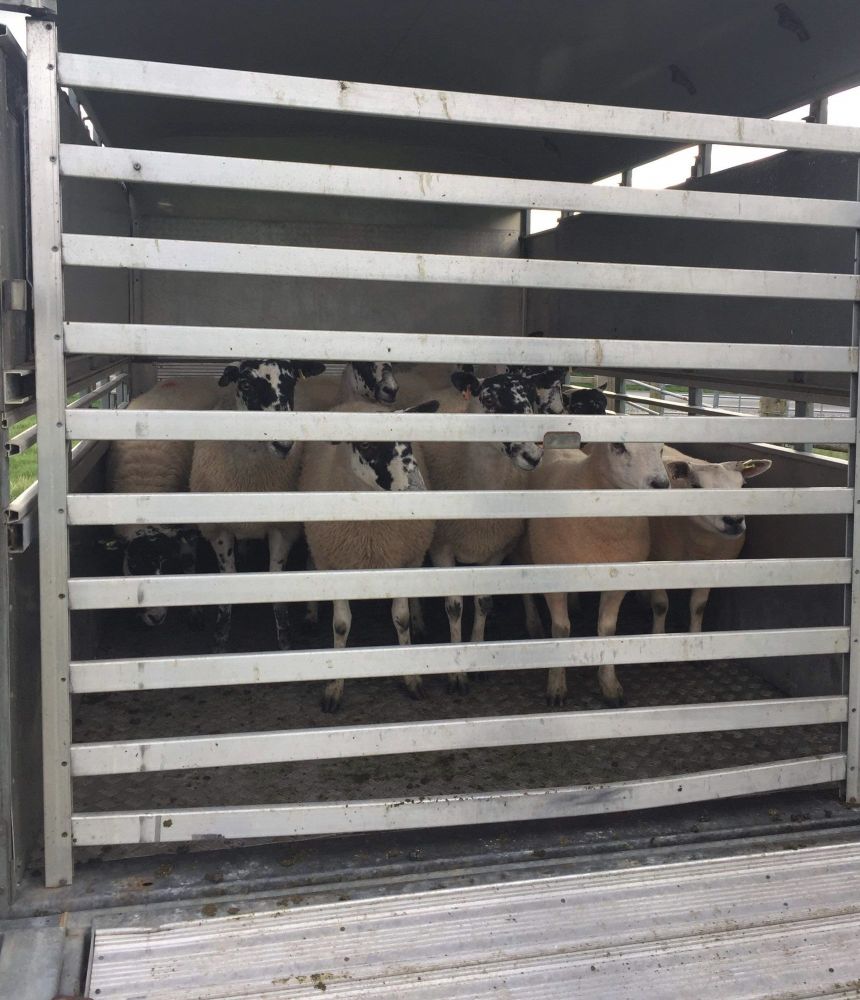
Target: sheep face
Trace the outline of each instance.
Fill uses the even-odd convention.
[[[549,414],[558,415],[565,412],[565,403],[562,391],[562,383],[567,371],[564,367],[547,368],[538,366],[507,366],[507,373],[531,383],[535,394],[534,412],[542,414]]]
[[[614,442],[607,445],[586,444],[582,446],[583,452],[594,457],[601,469],[602,475],[610,487],[622,489],[667,489],[670,485],[670,479],[662,459],[662,446],[659,444]]]
[[[219,381],[220,387],[235,383],[237,404],[247,411],[289,412],[294,410],[294,392],[296,382],[301,378],[321,374],[326,367],[317,361],[289,361],[272,359],[241,361],[239,365],[230,365],[226,367]],[[274,441],[269,443],[269,448],[280,457],[285,458],[292,448],[293,441]]]
[[[763,473],[771,467],[771,461],[763,459],[715,463],[672,461],[665,463],[673,488],[712,489],[738,489],[743,487],[747,480]],[[741,515],[691,515],[691,520],[705,530],[732,537],[743,535],[746,529],[745,517]]]
[[[196,537],[193,529],[179,528],[168,526],[147,526],[136,528],[132,536],[123,546],[123,575],[128,576],[151,576],[172,573],[186,572],[194,566],[193,544]],[[144,624],[151,627],[163,624],[168,611],[163,607],[149,607],[140,610],[140,617]]]
[[[577,415],[605,415],[608,401],[605,394],[598,389],[581,389],[571,391],[564,396],[564,409],[568,414]]]
[[[393,372],[392,365],[387,362],[351,362],[352,378],[352,389],[356,396],[387,405],[394,403],[399,387]]]
[[[492,414],[533,414],[537,404],[536,389],[540,386],[546,387],[554,381],[549,368],[534,376],[515,375],[508,373],[496,375],[480,380],[472,372],[456,371],[451,374],[452,385],[473,401],[470,408],[474,411]],[[537,467],[543,455],[543,442],[498,442],[494,445],[507,456],[516,467],[526,470],[531,470]]]
[[[352,474],[372,489],[394,492],[403,491],[425,491],[426,487],[421,471],[416,462],[411,444],[407,442],[352,442],[350,449],[350,461]]]

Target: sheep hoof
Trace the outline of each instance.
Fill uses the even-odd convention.
[[[447,689],[449,694],[468,694],[469,690],[469,679],[464,673],[449,675]]]
[[[604,702],[606,707],[615,709],[626,707],[626,700],[622,694],[614,697],[604,696]]]
[[[567,691],[558,691],[556,692],[547,692],[546,699],[547,705],[552,708],[559,707],[564,707],[567,697]]]
[[[213,644],[212,648],[213,654],[223,654],[227,652],[228,646],[228,640],[226,639],[216,639]]]
[[[291,649],[291,643],[289,635],[285,634],[277,634],[277,644],[280,651],[287,651]]]
[[[321,703],[321,708],[324,713],[334,713],[338,711],[340,706],[340,697],[332,695],[324,694]]]

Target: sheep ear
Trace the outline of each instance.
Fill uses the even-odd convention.
[[[609,382],[605,382],[599,386],[598,389],[602,392],[606,390]]]
[[[741,473],[745,481],[762,474],[770,469],[772,465],[772,461],[767,459],[749,459],[732,463],[725,463]]]
[[[432,399],[415,405],[399,412],[412,413],[433,413],[439,410],[439,400]]]
[[[227,386],[228,384],[237,382],[239,374],[239,366],[235,365],[228,365],[221,376],[218,383],[222,387]]]
[[[690,462],[682,461],[670,461],[664,463],[670,478],[673,481],[687,480],[690,478],[691,470]]]
[[[474,374],[474,365],[470,364],[461,364],[456,367],[460,371],[469,374]]]
[[[455,371],[451,373],[450,380],[454,387],[464,395],[467,399],[473,396],[477,396],[480,391],[480,387],[481,383],[473,373],[462,371]]]
[[[325,371],[325,364],[315,361],[301,361],[296,363],[296,369],[302,379],[320,375]]]

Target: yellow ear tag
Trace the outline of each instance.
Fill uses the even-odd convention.
[[[756,460],[745,460],[742,465],[742,469],[750,469],[756,466]]]

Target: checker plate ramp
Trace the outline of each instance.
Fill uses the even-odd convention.
[[[480,997],[668,1000],[754,998],[860,997],[860,845],[852,844],[436,891],[194,921],[141,929],[96,929],[87,996],[104,1000],[238,1000],[325,996],[427,1000]]]

